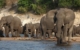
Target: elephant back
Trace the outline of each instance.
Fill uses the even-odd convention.
[[[75,16],[74,12],[70,9],[64,8],[62,8],[58,10],[56,16],[57,20],[63,20],[65,24],[71,22],[69,21],[74,21],[75,17]]]
[[[14,17],[14,23],[17,25],[22,26],[21,20],[17,17]]]
[[[13,20],[13,16],[11,15],[7,16],[6,15],[6,19],[7,23],[11,23]]]
[[[57,9],[53,10],[50,10],[46,15],[47,18],[54,18],[55,15],[57,11]]]
[[[34,28],[34,24],[30,23],[29,23],[25,26],[29,29],[30,29]]]
[[[35,23],[34,25],[37,30],[40,26],[40,23]]]

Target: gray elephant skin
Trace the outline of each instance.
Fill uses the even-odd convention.
[[[40,24],[42,32],[43,37],[46,38],[46,34],[48,34],[48,37],[51,38],[52,37],[52,33],[54,29],[55,17],[56,11],[58,10],[51,10],[45,15],[47,16],[43,16],[40,21]]]
[[[18,17],[14,17],[10,15],[7,16],[3,17],[2,16],[1,21],[2,23],[5,28],[5,33],[6,37],[9,37],[9,33],[11,30],[12,37],[16,37],[14,36],[19,37],[20,37],[20,33],[22,33],[21,29],[20,29],[22,25],[21,22],[21,21]],[[16,34],[13,33],[14,31],[15,33]]]
[[[60,8],[57,12],[56,17],[57,21],[56,19],[56,24],[57,28],[56,26],[57,30],[57,34],[56,32],[57,36],[57,44],[67,44],[67,40],[66,39],[68,33],[68,41],[70,42],[72,40],[70,40],[72,35],[73,25],[75,19],[75,15],[73,11],[70,9],[64,8]],[[69,44],[69,43],[68,43],[68,44]]]
[[[34,37],[35,27],[34,29],[34,24],[31,23],[25,24],[24,28],[25,26],[25,31],[24,29],[25,33],[24,32],[25,36],[26,37],[28,37],[26,36],[31,35],[31,37]]]
[[[42,34],[41,30],[40,23],[35,23],[34,25],[35,29],[35,33],[36,37],[35,35],[36,38],[41,38],[42,36],[41,32]]]

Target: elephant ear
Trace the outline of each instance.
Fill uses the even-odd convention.
[[[8,20],[7,18],[7,22],[9,25],[12,21],[13,20]]]
[[[7,23],[9,23],[13,22],[14,19],[13,16],[10,15],[6,17],[8,18],[6,19]]]

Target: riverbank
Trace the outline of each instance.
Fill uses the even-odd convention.
[[[36,38],[23,37],[0,37],[0,41],[37,41],[41,40],[39,41],[43,40],[52,41],[56,41],[57,40],[56,37],[44,39]],[[80,37],[73,37],[71,38],[72,42],[80,42]],[[67,38],[66,37],[66,39],[67,39]]]

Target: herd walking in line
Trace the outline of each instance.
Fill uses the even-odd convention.
[[[31,36],[31,37],[36,38],[42,38],[43,36],[43,39],[54,37],[52,36],[52,32],[56,33],[55,34],[56,39],[57,37],[57,44],[67,44],[71,41],[71,37],[77,35],[75,34],[80,34],[80,30],[79,32],[80,28],[80,25],[77,27],[72,24],[74,24],[75,16],[74,12],[70,9],[66,8],[61,8],[57,9],[51,10],[50,11],[46,13],[46,15],[41,18],[40,23],[31,24],[33,23],[24,24],[26,25],[22,26],[21,20],[17,17],[10,16],[12,15],[2,17],[0,21],[0,36],[3,37],[4,37],[3,32],[3,26],[5,29],[5,37],[9,37],[9,32],[11,32],[13,38],[14,37],[20,37],[20,34],[24,34],[25,37],[29,37],[29,33]],[[68,40],[66,40],[66,37],[68,37]]]

